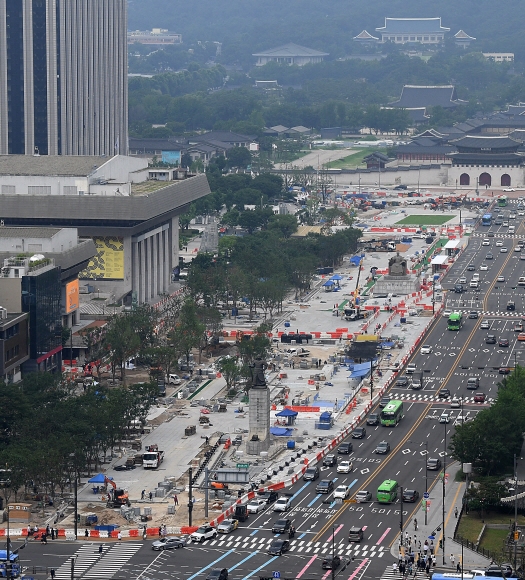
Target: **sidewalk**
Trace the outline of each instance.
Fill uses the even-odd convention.
[[[473,569],[484,569],[491,561],[478,553],[464,547],[462,552],[462,546],[453,540],[455,528],[458,522],[455,516],[455,510],[461,511],[463,494],[465,489],[465,483],[454,480],[460,468],[459,463],[455,462],[447,466],[446,471],[448,477],[445,486],[445,524],[443,528],[442,495],[442,482],[441,477],[429,490],[431,505],[428,513],[427,524],[424,524],[424,513],[421,508],[417,511],[418,530],[414,532],[413,520],[405,521],[403,530],[423,545],[427,538],[430,544],[432,536],[435,548],[434,552],[437,557],[436,568],[444,569],[448,572],[455,572],[457,564],[463,562],[463,572]],[[399,556],[399,536],[390,549],[392,556],[397,560]],[[443,539],[445,555],[439,547]],[[454,563],[451,562],[451,553],[454,557]]]

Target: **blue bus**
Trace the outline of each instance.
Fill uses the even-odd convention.
[[[18,578],[21,572],[20,567],[20,562],[19,558],[18,553],[13,553],[11,550],[9,554],[9,559],[12,565],[10,576],[12,578]],[[7,576],[6,564],[7,560],[7,550],[0,550],[0,578],[6,578]]]
[[[496,577],[490,576],[482,576],[471,573],[459,573],[436,573],[432,574],[431,580],[450,580],[454,579],[473,580],[496,580]]]
[[[482,225],[485,226],[491,226],[492,224],[492,214],[484,214],[482,217]]]

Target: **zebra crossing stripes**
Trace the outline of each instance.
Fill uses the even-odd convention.
[[[523,315],[522,313],[514,311],[489,311],[487,312],[483,312],[483,316],[490,316],[506,318],[509,317],[517,318],[521,318]]]
[[[403,577],[398,570],[394,571],[393,566],[391,565],[386,568],[383,574],[380,578],[380,580],[399,580]],[[421,578],[428,578],[424,570],[416,570],[416,576],[411,575],[410,577],[411,579],[416,578],[416,579]]]
[[[396,393],[396,399],[411,401],[421,402],[444,403],[451,402],[447,399],[441,399],[435,395],[420,393]],[[474,396],[470,397],[466,397],[462,398],[463,404],[479,404],[474,402]],[[485,404],[494,402],[494,398],[488,398],[485,400]]]
[[[130,543],[120,543],[113,546],[92,566],[82,578],[98,579],[103,579],[112,578],[133,556],[142,546],[142,544]]]
[[[99,553],[99,544],[91,543],[80,547],[75,554],[60,566],[56,572],[55,576],[56,580],[68,580],[72,577],[71,564],[71,560],[74,559],[74,574],[75,578],[98,579],[104,580],[112,578],[132,557],[143,545],[142,543],[127,543],[117,544],[110,546],[104,545],[102,554]]]
[[[98,546],[94,544],[87,544],[80,547],[72,557],[75,561],[74,564],[74,573],[75,577],[81,577],[83,573],[91,567],[95,562],[101,558],[101,557],[98,551]],[[69,559],[61,565],[56,571],[55,578],[58,580],[69,580],[71,577],[71,559]]]

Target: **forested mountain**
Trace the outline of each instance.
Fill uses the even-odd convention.
[[[182,34],[185,44],[200,41],[217,41],[223,43],[221,62],[228,63],[234,62],[247,66],[253,62],[252,53],[289,42],[293,42],[330,53],[330,58],[337,58],[357,50],[352,38],[365,28],[373,34],[376,27],[384,26],[384,17],[442,17],[443,26],[449,27],[451,36],[460,29],[477,38],[479,47],[484,51],[515,52],[517,60],[525,60],[525,11],[522,0],[442,0],[438,2],[427,0],[378,0],[371,2],[355,0],[202,0],[195,2],[185,0],[129,0],[129,28],[135,30],[162,27]]]

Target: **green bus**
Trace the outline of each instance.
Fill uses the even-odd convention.
[[[399,400],[391,400],[383,409],[381,412],[380,417],[381,424],[384,426],[396,426],[403,417],[404,415],[403,402]]]
[[[508,204],[508,200],[507,196],[499,196],[497,201],[499,207],[506,207]]]
[[[377,488],[377,501],[380,503],[390,503],[394,502],[397,498],[398,492],[398,485],[397,481],[393,480],[386,480]]]
[[[457,331],[459,331],[461,327],[462,323],[462,312],[452,312],[449,317],[448,320],[448,330]]]

